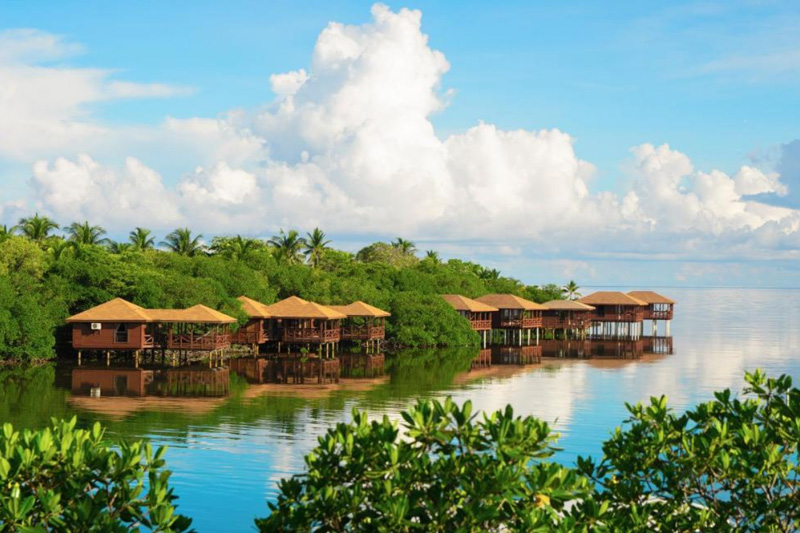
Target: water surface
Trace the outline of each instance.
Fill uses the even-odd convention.
[[[546,360],[541,365],[493,367],[469,372],[470,354],[434,352],[394,362],[388,376],[321,386],[251,385],[232,377],[230,396],[223,398],[92,398],[73,396],[69,391],[69,367],[0,371],[0,420],[26,427],[41,427],[51,416],[77,415],[82,426],[101,420],[112,433],[136,438],[145,437],[170,447],[167,457],[182,512],[192,516],[198,531],[253,531],[253,518],[267,514],[265,500],[274,498],[278,479],[303,470],[303,455],[315,445],[318,437],[332,424],[349,418],[352,407],[364,408],[377,417],[385,413],[393,417],[417,398],[452,396],[460,401],[471,399],[476,407],[486,410],[500,409],[510,402],[519,414],[533,414],[553,423],[562,435],[560,461],[571,463],[577,455],[598,455],[602,440],[627,417],[623,403],[644,400],[653,395],[667,394],[671,405],[679,409],[712,397],[713,391],[728,387],[740,389],[745,369],[763,368],[772,374],[800,375],[800,290],[663,289],[678,302],[672,328],[674,354],[648,355],[636,360]]]

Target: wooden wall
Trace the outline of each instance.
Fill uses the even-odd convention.
[[[118,323],[102,323],[102,329],[97,331],[91,329],[91,323],[75,323],[73,326],[73,349],[80,349],[111,350],[133,350],[140,349],[144,346],[145,328],[145,324],[141,323],[127,323],[128,333],[128,342],[122,343],[116,342],[115,335]]]

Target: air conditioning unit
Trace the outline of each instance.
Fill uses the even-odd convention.
[[[96,331],[98,331],[102,329],[102,327],[101,323],[91,323],[91,330]]]

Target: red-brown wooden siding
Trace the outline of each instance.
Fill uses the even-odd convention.
[[[101,330],[91,330],[91,323],[73,323],[73,348],[78,349],[117,350],[135,350],[152,347],[152,339],[148,337],[148,342],[145,342],[145,324],[139,323],[126,323],[128,334],[127,342],[116,342],[116,330],[119,323],[101,323]]]

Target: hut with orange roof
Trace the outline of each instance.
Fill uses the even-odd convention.
[[[540,304],[511,294],[489,294],[475,299],[479,302],[497,308],[499,312],[492,314],[492,329],[503,330],[505,344],[530,344],[534,335],[537,343],[539,339],[539,330],[542,326],[542,313],[546,308]]]
[[[271,340],[271,320],[272,316],[268,309],[267,305],[245,296],[241,296],[236,299],[240,302],[243,310],[249,317],[247,323],[239,328],[232,338],[232,344],[247,345],[251,346],[254,355],[258,354],[259,346]]]
[[[555,338],[558,331],[562,332],[564,338],[572,337],[575,338],[584,338],[587,330],[591,325],[590,313],[596,309],[592,306],[573,300],[552,300],[541,304],[546,308],[543,312],[542,317],[544,330],[552,332]]]
[[[592,325],[589,331],[592,338],[607,339],[639,339],[642,335],[644,315],[647,304],[643,301],[618,291],[598,291],[582,298],[577,301],[595,308],[590,314]]]
[[[653,336],[657,335],[658,331],[658,321],[665,320],[666,330],[666,336],[670,335],[671,320],[673,319],[675,301],[667,297],[653,291],[631,291],[626,294],[644,302],[647,306],[644,312],[644,319],[653,321]]]
[[[385,319],[391,315],[390,313],[361,301],[357,301],[346,305],[332,305],[325,306],[346,316],[342,323],[342,341],[360,341],[365,344],[368,353],[376,351],[380,348],[380,344],[385,338]]]
[[[230,346],[229,325],[236,322],[234,318],[202,305],[196,305],[187,309],[146,309],[120,298],[116,298],[70,317],[65,321],[72,326],[72,343],[77,352],[80,365],[83,351],[105,352],[107,364],[110,363],[110,352],[132,352],[137,365],[141,350],[165,349],[189,351],[199,350],[212,351],[224,349]]]
[[[462,316],[469,320],[472,329],[480,334],[482,342],[484,348],[486,348],[492,327],[492,316],[499,311],[497,308],[482,302],[468,298],[464,296],[455,294],[446,294],[441,297],[449,304]]]
[[[296,346],[306,345],[318,348],[320,352],[335,353],[336,345],[342,338],[341,323],[348,316],[321,304],[304,300],[296,296],[292,296],[266,307],[274,322],[279,353],[281,348],[281,343]]]
[[[166,348],[171,350],[202,351],[214,351],[228,348],[231,343],[230,325],[236,322],[234,318],[201,304],[198,304],[186,309],[157,309],[147,310],[149,315],[162,326],[162,334],[164,335]]]

